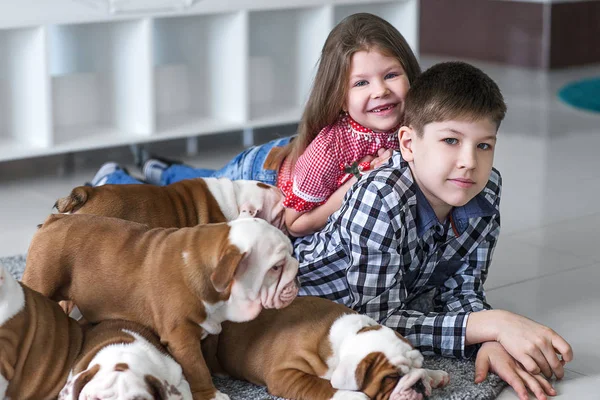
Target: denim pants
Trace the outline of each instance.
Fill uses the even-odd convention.
[[[167,185],[184,179],[214,177],[219,178],[223,177],[233,180],[255,180],[272,185],[276,185],[278,170],[266,169],[264,167],[265,161],[269,153],[273,148],[287,145],[290,141],[292,137],[286,137],[273,140],[264,144],[251,147],[245,150],[236,156],[222,168],[218,170],[206,169],[200,169],[181,164],[174,164],[168,167],[162,174],[160,185]],[[106,184],[122,184],[141,183],[122,170],[118,170],[108,176]]]

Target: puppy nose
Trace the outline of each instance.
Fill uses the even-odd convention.
[[[415,391],[416,392],[423,395],[424,397],[426,394],[426,390],[422,380],[418,380],[414,385],[413,388]]]

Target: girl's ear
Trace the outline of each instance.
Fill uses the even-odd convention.
[[[398,136],[402,158],[406,161],[411,163],[414,159],[413,148],[413,144],[416,133],[413,129],[407,126],[403,126],[399,129]]]

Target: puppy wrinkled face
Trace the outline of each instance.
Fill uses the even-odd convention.
[[[246,254],[242,262],[243,266],[236,272],[231,291],[231,297],[239,301],[251,302],[262,308],[281,308],[287,306],[296,296],[298,292],[298,286],[295,278],[298,271],[298,261],[292,257],[293,248],[290,239],[278,229],[262,219],[252,218],[234,220],[229,223],[231,228],[229,239],[231,243],[238,247],[240,251]],[[239,314],[236,318],[252,319],[257,315],[243,317]]]
[[[154,346],[137,333],[127,330],[122,330],[136,339],[130,343],[116,343],[105,347],[98,352],[87,369],[71,377],[60,393],[58,399],[63,400],[83,399],[87,400],[98,399],[142,400],[176,400],[191,399],[191,394],[188,383],[183,376],[180,366],[171,358],[163,355],[157,350],[152,350]],[[169,377],[174,381],[170,382],[164,377]]]
[[[379,400],[419,400],[431,393],[431,388],[445,385],[448,381],[448,375],[442,371],[430,371],[422,368],[423,355],[409,343],[406,339],[390,328],[380,325],[366,315],[350,314],[341,317],[332,325],[329,338],[338,355],[327,361],[331,369],[330,381],[333,387],[340,390],[361,391],[371,398]]]

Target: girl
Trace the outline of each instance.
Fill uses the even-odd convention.
[[[300,123],[298,137],[280,139],[248,149],[237,156],[221,170],[196,169],[180,164],[171,164],[158,159],[149,159],[144,164],[143,170],[147,183],[165,185],[182,179],[200,177],[224,177],[232,179],[254,179],[278,186],[285,194],[286,224],[291,236],[302,236],[315,232],[324,226],[329,216],[342,205],[343,196],[362,171],[377,167],[391,156],[391,150],[399,148],[397,134],[403,118],[405,98],[411,82],[421,73],[415,56],[403,37],[390,23],[372,14],[360,13],[345,18],[330,33],[323,48],[319,65],[312,89]],[[91,184],[136,182],[114,163],[104,164]]]

